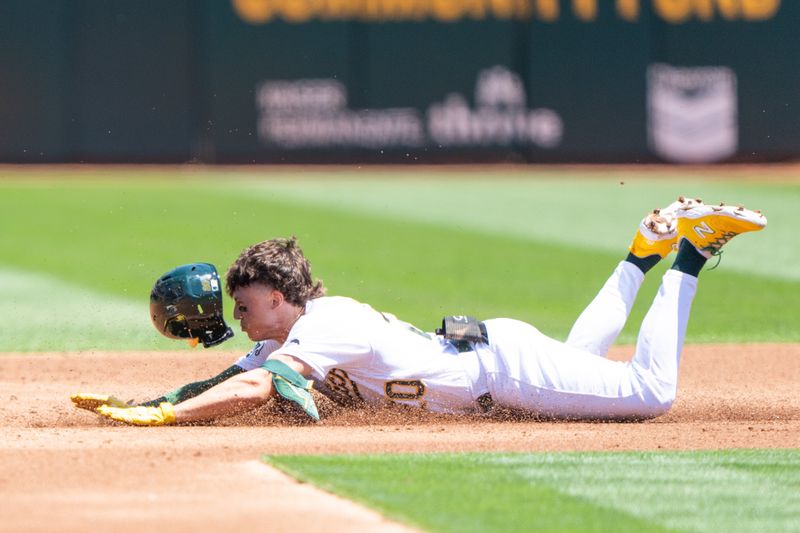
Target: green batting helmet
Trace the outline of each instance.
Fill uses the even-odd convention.
[[[221,283],[214,265],[206,263],[194,263],[176,267],[163,275],[155,282],[150,297],[150,315],[156,329],[166,337],[178,339],[198,339],[206,348],[219,344],[233,336],[233,331],[226,324],[223,317]]]

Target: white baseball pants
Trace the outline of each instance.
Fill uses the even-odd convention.
[[[676,396],[679,362],[692,302],[696,291],[697,278],[671,269],[664,274],[660,288],[640,328],[634,356],[630,362],[615,362],[604,357],[624,326],[645,275],[633,264],[622,261],[595,298],[579,317],[565,342],[559,342],[544,335],[531,325],[513,319],[494,319],[485,321],[491,343],[477,348],[489,391],[496,404],[534,412],[548,417],[586,419],[637,419],[654,417],[664,413],[670,408]]]

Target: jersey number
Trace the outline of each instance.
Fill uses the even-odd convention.
[[[416,400],[422,398],[425,394],[426,390],[425,386],[421,381],[415,380],[393,380],[385,382],[385,392],[387,397],[394,400]]]
[[[341,405],[350,406],[355,406],[365,403],[360,394],[356,383],[352,381],[346,371],[338,368],[332,368],[326,376],[325,383],[330,391],[332,399]]]
[[[326,376],[325,383],[330,393],[331,399],[342,405],[354,406],[365,403],[356,384],[343,369],[333,368]],[[418,400],[424,397],[426,390],[425,384],[418,380],[391,380],[384,383],[386,397],[392,400]]]

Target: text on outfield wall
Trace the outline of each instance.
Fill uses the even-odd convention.
[[[380,22],[433,20],[441,22],[456,22],[460,20],[537,20],[551,23],[558,22],[566,15],[559,0],[231,0],[234,10],[242,20],[252,24],[263,24],[274,20],[301,23],[313,20],[332,21],[344,21],[355,20]],[[622,21],[637,22],[642,16],[643,4],[649,4],[654,14],[668,23],[678,24],[691,21],[709,22],[714,20],[733,21],[763,21],[775,17],[781,5],[781,0],[614,0],[614,12]],[[573,18],[586,22],[597,22],[600,0],[571,0],[566,9]]]

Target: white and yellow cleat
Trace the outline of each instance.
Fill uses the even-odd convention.
[[[642,220],[631,244],[629,250],[632,254],[640,258],[658,255],[663,258],[677,248],[678,236],[676,215],[678,211],[691,209],[698,206],[703,205],[701,199],[689,199],[682,196],[678,200],[662,209],[655,209]]]
[[[688,240],[704,257],[709,258],[720,253],[720,249],[734,237],[742,233],[761,230],[767,225],[767,218],[759,211],[750,210],[740,206],[727,206],[723,204],[715,206],[702,204],[684,209],[680,208],[676,213],[678,238]]]

